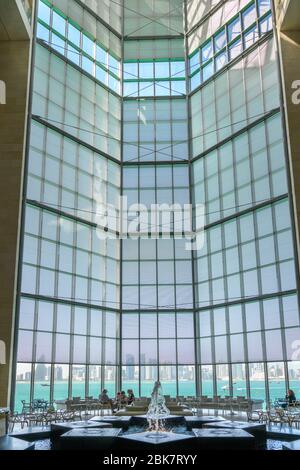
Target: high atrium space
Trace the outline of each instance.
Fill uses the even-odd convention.
[[[0,405],[8,433],[26,423],[25,415],[55,414],[55,419],[38,421],[27,417],[27,426],[57,424],[60,410],[73,411],[72,420],[89,414],[127,416],[146,415],[150,398],[163,396],[170,414],[193,420],[212,410],[220,416],[219,426],[237,413],[240,419],[269,426],[273,415],[290,428],[297,430],[300,422],[299,220],[300,216],[300,8],[297,0],[1,0],[0,5],[0,180],[2,195],[0,202]],[[120,407],[117,393],[131,391]],[[103,390],[109,398],[103,403]]]

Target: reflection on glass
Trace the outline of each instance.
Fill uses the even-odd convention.
[[[85,366],[79,365],[73,365],[72,368],[72,383],[71,396],[74,397],[79,397],[83,399],[84,399],[86,395],[85,392],[85,382],[86,370]]]
[[[226,364],[221,364],[216,366],[216,370],[217,390],[217,396],[225,397],[226,396],[230,396],[231,392],[229,384],[229,366]]]
[[[22,412],[22,399],[27,403],[31,402],[30,401],[30,393],[32,374],[32,364],[18,363],[17,366],[16,376],[15,403],[14,408],[16,412]]]
[[[242,14],[243,26],[244,29],[246,29],[253,24],[257,17],[256,8],[254,1],[253,4],[248,7]]]
[[[237,18],[230,22],[227,27],[228,38],[228,42],[230,42],[234,40],[235,38],[241,34],[241,28],[240,19],[238,16]]]
[[[289,388],[293,390],[295,394],[297,399],[299,400],[300,396],[300,361],[292,361],[288,362],[288,372]]]
[[[246,380],[246,369],[245,364],[233,364],[232,367],[232,375],[233,393],[233,397],[247,397]]]
[[[69,396],[68,386],[69,380],[69,365],[63,364],[57,364],[55,365],[54,366],[54,374],[53,395],[53,399],[56,400],[64,400],[68,398]]]
[[[108,394],[112,397],[116,395],[116,378],[117,368],[114,366],[105,366],[104,369],[104,381],[103,388],[107,389],[108,390]]]
[[[195,396],[196,394],[195,379],[195,366],[189,365],[191,366],[179,366],[178,369],[178,394],[182,396]]]
[[[226,32],[224,27],[214,38],[214,43],[215,53],[221,50],[225,47],[226,43]]]
[[[131,366],[127,365],[122,367],[122,391],[123,389],[126,393],[128,389],[132,389],[135,396],[139,396],[139,367],[135,366]]]
[[[286,394],[285,375],[283,362],[276,362],[272,363],[268,363],[267,365],[268,375],[269,395],[271,402],[281,398],[285,399],[284,398]]]
[[[101,385],[102,378],[101,375],[102,367],[100,366],[93,365],[89,366],[89,377],[88,392],[88,396],[93,396],[94,398],[98,398],[103,388]]]
[[[165,366],[160,366],[159,369],[159,379],[163,388],[164,393],[165,395],[169,395],[173,397],[177,395],[177,383],[176,385],[177,380],[176,367],[167,365]]]
[[[254,399],[260,399],[265,400],[266,398],[265,381],[265,376],[264,363],[250,363],[249,366],[250,393],[251,398]]]
[[[35,365],[34,377],[34,381],[33,398],[37,400],[46,400],[49,404],[50,398],[50,393],[51,371],[51,364],[40,363]]]
[[[206,366],[201,366],[201,378],[202,382],[201,384],[202,392],[202,396],[206,396],[211,397],[214,395],[213,374],[213,366],[211,365],[204,365]]]
[[[204,63],[208,61],[213,55],[213,49],[212,40],[209,40],[201,49],[201,62]]]

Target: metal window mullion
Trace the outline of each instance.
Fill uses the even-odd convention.
[[[258,283],[258,292],[260,297],[262,294],[262,287],[260,266],[259,257],[258,234],[258,230],[256,218],[256,214],[257,213],[253,212],[254,228],[255,239],[254,240],[255,244],[256,258],[256,271]],[[261,321],[261,337],[262,343],[263,361],[267,360],[266,359],[266,348],[264,328],[264,321],[261,301],[259,304]],[[252,203],[256,200],[255,195],[254,187],[255,181],[253,169],[253,163],[252,158],[249,158],[250,173],[251,179],[251,193]],[[247,92],[245,76],[245,67],[243,67],[243,76],[245,95],[245,107],[247,118],[249,120],[248,113],[248,107]],[[248,140],[249,151],[249,155],[252,156],[252,149],[250,137],[249,132],[247,132]],[[259,51],[259,47],[257,47],[258,53],[258,57],[260,57]],[[263,95],[262,87],[261,92]],[[244,58],[243,61],[244,64]]]
[[[101,387],[102,389],[106,387],[105,375],[105,371],[107,366],[106,357],[106,339],[107,341],[106,332],[106,312],[102,311],[102,362],[103,366],[101,370],[102,374],[101,381]]]
[[[237,247],[239,259],[239,266],[241,293],[244,294],[244,284],[241,280],[241,273],[243,272],[242,257],[242,252],[241,248],[242,244],[241,230],[240,227],[240,220],[236,217],[237,241]],[[241,302],[241,310],[243,330],[241,334],[243,338],[243,359],[244,365],[248,360],[248,344],[246,330],[246,326],[245,309],[243,304]],[[235,200],[237,204],[239,203],[238,190],[238,181],[237,158],[236,150],[233,140],[232,142],[233,167],[234,185],[234,190]],[[249,376],[246,371],[249,369],[245,366],[245,377],[247,394],[248,398],[250,396],[249,391]],[[230,108],[230,116],[231,114],[231,100],[229,104]],[[228,82],[228,90],[229,88],[229,81]],[[227,73],[228,81],[229,77]]]
[[[280,268],[280,264],[278,244],[278,233],[276,219],[275,208],[274,204],[270,206],[272,217],[272,224],[273,230],[272,234],[274,242],[275,260],[275,265],[277,277],[278,285],[278,289],[281,293],[282,290]],[[271,196],[274,197],[274,190],[272,178],[271,158],[270,151],[269,134],[268,130],[267,123],[265,123],[264,128],[265,137],[266,141],[266,149],[268,169],[270,189]],[[284,331],[284,319],[282,303],[282,297],[278,298],[280,313],[280,331],[282,347],[283,355],[283,360],[286,361],[287,359],[286,345]],[[262,70],[261,57],[261,53],[258,54],[260,65],[260,78],[261,84],[263,83]],[[262,95],[263,105],[264,109],[266,109],[264,93],[262,89]]]
[[[196,93],[208,84],[213,81],[224,72],[229,70],[247,55],[254,51],[257,48],[258,44],[261,44],[273,37],[273,31],[269,31],[269,32],[265,34],[254,43],[245,50],[244,50],[236,57],[228,61],[226,65],[225,65],[206,80],[199,85],[190,92],[190,97]],[[233,43],[239,39],[235,38],[232,42]],[[239,36],[242,37],[242,35]]]
[[[269,384],[268,364],[265,360],[264,361],[263,359],[263,364],[265,376],[265,385],[266,403],[268,404],[270,401]]]
[[[56,301],[53,304],[54,312],[53,321],[53,325],[52,332],[53,330],[52,345],[52,360],[53,368],[51,376],[50,391],[50,401],[52,402],[54,391],[55,372],[56,350],[56,340],[57,332],[56,334],[57,324],[57,309],[58,305]],[[60,224],[57,224],[56,241],[56,248],[55,271],[55,285],[54,289],[55,297],[58,296],[59,276],[60,246],[61,248],[60,237]],[[59,164],[60,168],[58,186],[58,200],[62,206],[63,168],[64,168],[63,153],[63,137],[60,140],[60,157]],[[66,102],[66,84],[64,87],[64,114],[65,116]],[[46,135],[47,141],[50,133],[46,127]],[[45,156],[46,154],[46,144],[45,146]]]
[[[106,360],[105,351],[105,347],[106,343],[105,338],[105,323],[104,312],[102,309],[101,314],[101,325],[102,323],[101,330],[101,338],[100,336],[101,342],[101,366],[100,375],[101,373],[100,380],[100,385],[101,391],[104,389],[105,385],[105,358]]]
[[[176,396],[180,395],[179,394],[179,387],[178,378],[179,374],[178,351],[178,339],[177,316],[177,288],[176,263],[176,259],[175,238],[173,234],[173,238],[170,238],[170,242],[172,239],[173,251],[173,267],[174,271],[173,275],[174,295],[174,305],[176,309],[174,313],[175,317],[175,342],[176,372]],[[175,198],[174,175],[174,170],[172,165],[170,162],[172,174],[172,199],[171,203],[176,203]],[[170,102],[170,107],[171,107],[170,111],[171,115],[170,123],[171,131],[171,140],[173,143],[173,134],[172,130],[173,116],[173,108]],[[174,229],[174,213],[171,219],[173,223],[173,231]]]
[[[216,364],[215,341],[214,317],[213,313],[214,309],[213,302],[209,300],[207,308],[210,310],[211,333],[211,338],[212,342],[211,346],[212,350],[212,365],[213,385],[213,396],[217,396],[217,387]],[[209,239],[207,256],[208,260],[208,265],[209,279],[213,278],[212,277],[211,272],[211,258],[210,254],[211,252],[211,244]],[[209,291],[210,299],[212,298],[212,284],[209,280]],[[205,179],[206,181],[206,166],[204,169]],[[207,200],[207,185],[205,188],[206,198]]]
[[[139,310],[137,314],[138,318],[138,333],[139,345],[140,345],[142,340],[141,337],[141,313]],[[141,364],[139,367],[139,378],[138,382],[139,396],[143,395],[142,394],[142,386],[141,379],[142,375],[141,373],[142,367],[146,368],[146,365],[141,367]],[[139,355],[139,363],[141,359]],[[140,239],[139,241],[139,246],[140,244]],[[138,249],[140,249],[139,247]]]
[[[231,356],[230,332],[229,317],[228,307],[225,307],[225,315],[226,329],[227,361],[227,366],[229,377],[229,395],[233,395],[232,380],[232,373],[230,365],[232,363]],[[220,227],[222,235],[221,240],[221,251],[223,267],[223,286],[224,298],[228,297],[228,289],[226,267],[226,257],[225,230],[224,225]],[[220,154],[217,150],[217,165],[219,193],[220,213],[224,213],[223,198],[224,197],[222,179],[222,172],[220,158]],[[215,121],[217,126],[218,120],[218,112],[216,104],[216,86],[213,87],[214,99]],[[229,112],[231,117],[231,103],[229,103]],[[234,177],[234,186],[236,189],[236,182]],[[227,75],[227,82],[228,80],[228,73]],[[229,88],[229,81],[228,83],[228,90]]]
[[[87,306],[86,311],[87,318],[86,316],[87,323],[86,328],[86,366],[87,364],[86,371],[85,396],[89,396],[89,389],[90,385],[89,380],[90,370],[90,366],[91,362],[90,360],[91,328],[90,330],[91,324],[91,313],[89,308]],[[92,292],[91,291],[92,268],[92,252],[93,234],[91,229],[91,235],[89,251],[87,251],[89,256],[88,279],[88,291],[87,293],[88,299],[91,299]]]
[[[29,393],[30,399],[30,403],[32,403],[34,398],[35,380],[36,365],[35,360],[34,361],[31,365],[31,373],[30,390],[30,395]]]
[[[290,158],[290,151],[288,141],[287,112],[284,105],[285,104],[284,89],[282,77],[284,68],[280,54],[281,47],[280,34],[277,23],[275,2],[271,0],[271,7],[273,22],[275,43],[276,45],[277,69],[279,84],[280,107],[281,113],[281,120],[283,136],[283,141],[285,161],[285,166],[289,196],[288,202],[291,221],[291,229],[293,241],[294,261],[295,274],[297,293],[297,299],[298,309],[300,313],[300,298],[299,294],[300,288],[299,263],[299,246],[296,233],[296,229],[297,225],[296,221],[295,204],[292,187],[292,174]],[[285,337],[282,331],[282,337],[284,344],[284,358],[286,362],[288,359]],[[285,361],[285,370],[287,379],[287,383],[289,386],[289,380],[288,365]]]
[[[33,331],[33,336],[32,353],[31,368],[32,366],[30,389],[30,394],[29,392],[30,400],[30,404],[33,400],[34,393],[35,377],[35,373],[36,355],[37,335],[38,315],[38,306],[39,302],[35,300],[34,322]],[[37,282],[36,280],[36,284],[37,286]]]
[[[267,112],[260,117],[242,127],[242,128],[234,132],[229,136],[216,143],[207,149],[194,156],[192,160],[194,162],[209,155],[212,152],[223,146],[229,142],[233,141],[239,136],[248,132],[253,128],[257,127],[261,122],[265,122],[272,117],[280,112],[280,108],[274,108]],[[227,127],[235,125],[234,122]],[[191,139],[193,140],[200,136],[197,136]],[[201,138],[204,135],[200,135]]]
[[[264,316],[263,301],[260,300],[259,303],[260,318],[261,324],[261,328],[260,332],[261,334],[262,348],[262,352],[263,356],[262,360],[265,366],[265,370],[267,370],[267,364],[266,366],[267,359],[267,355],[265,327]],[[254,223],[255,243],[255,247],[257,262],[257,273],[259,288],[259,293],[262,297],[262,291],[261,270],[260,264],[259,243],[258,245],[259,238],[257,221],[256,217],[256,213],[254,213]],[[267,401],[269,401],[268,377],[268,374],[264,376],[267,378],[265,385],[266,385],[266,393]],[[276,293],[275,296],[279,294]],[[252,164],[251,169],[252,171]]]
[[[213,396],[216,396],[217,392],[216,364],[215,343],[214,323],[213,312],[212,287],[211,281],[208,281],[208,287],[209,297],[206,308],[210,310],[211,335],[211,339],[212,343],[211,345],[212,359],[212,366]],[[206,258],[207,258],[208,269],[208,273],[209,279],[212,279],[211,260],[211,249],[210,236],[208,242],[208,238],[206,238],[206,242],[208,246]],[[204,178],[204,183],[207,179],[207,173],[206,164],[204,160],[203,168]],[[204,184],[205,201],[208,201],[208,191],[207,184]],[[202,107],[202,93],[200,97],[201,105],[200,110]],[[201,343],[201,337],[200,340]]]
[[[70,337],[70,366],[71,370],[70,379],[70,398],[73,393],[73,382],[74,350],[74,324],[75,320],[74,315],[75,306],[73,304],[70,309],[71,313]],[[76,259],[77,239],[77,223],[73,238],[72,261],[72,281],[71,286],[72,298],[76,299],[75,294],[75,276],[74,274],[76,270]]]
[[[256,218],[256,213],[257,212],[253,211],[254,235],[254,240],[256,256],[256,272],[258,284],[258,292],[259,296],[262,295],[261,286],[262,286],[260,269],[259,260],[258,233]],[[255,197],[254,184],[255,182],[253,168],[252,153],[250,135],[249,133],[251,129],[247,130],[247,137],[249,153],[250,182],[251,198],[251,204],[255,203],[256,199]],[[265,335],[264,332],[264,321],[262,309],[262,304],[263,303],[259,302],[260,315],[261,323],[261,330],[262,352],[263,356],[262,360],[265,361],[266,357]],[[243,67],[243,80],[244,86],[245,106],[246,116],[249,121],[248,110],[248,100],[245,73],[245,67]],[[239,246],[240,256],[242,255],[241,247],[242,239]],[[249,391],[250,389],[250,376],[249,378]],[[243,57],[243,65],[245,64],[245,60]],[[244,290],[244,278],[243,280],[243,292]],[[263,95],[262,87],[261,89],[261,94]],[[247,339],[247,349],[248,347],[248,337]],[[259,51],[259,46],[257,46],[257,50]],[[247,357],[248,355],[248,349],[247,351]],[[258,55],[260,57],[259,52]],[[245,303],[244,306],[245,309]]]
[[[124,65],[125,47],[124,49],[125,12],[124,1],[120,9],[121,19],[120,17],[121,29],[121,57],[119,74],[120,82],[121,117],[120,128],[120,196],[124,196],[124,122]],[[120,257],[119,266],[119,306],[120,312],[115,314],[118,315],[119,327],[119,339],[117,339],[119,345],[119,349],[117,357],[118,368],[117,383],[117,387],[121,390],[123,386],[122,383],[123,377],[122,370],[123,372],[122,353],[123,327],[123,294],[122,290],[123,286],[123,239],[121,235],[119,242],[119,253]],[[123,217],[122,208],[119,216]],[[120,224],[120,231],[121,233],[122,226]],[[123,224],[122,219],[121,224]]]
[[[158,247],[160,238],[155,238],[155,245],[156,267],[156,309],[157,307],[156,316],[156,326],[157,348],[157,379],[160,380],[160,341],[159,320],[160,311],[159,306],[159,300],[158,277],[158,273],[159,271],[158,266],[159,256],[158,258],[159,245]],[[157,113],[156,102],[154,109],[155,123],[154,121],[155,129],[155,140],[154,144],[155,152],[155,160],[154,164],[155,170],[155,202],[157,205],[157,178],[158,180],[157,173],[157,168],[156,163],[157,159],[156,144],[156,119]],[[158,226],[159,220],[160,222],[159,216],[159,212],[156,212],[156,225]]]
[[[73,240],[74,243],[72,251],[72,298],[76,299],[76,284],[77,274],[76,269],[78,249],[79,249],[78,242],[78,226],[76,221],[76,227]],[[72,345],[71,358],[70,356],[72,367],[72,396],[73,394],[73,374],[74,358],[75,320],[75,306],[71,306],[71,341]],[[78,208],[78,197],[79,197],[78,188],[79,184],[78,177],[79,149],[77,145],[76,152],[76,171],[75,186],[74,193],[75,207]],[[82,97],[82,93],[79,93],[79,99],[80,97],[79,106],[81,102]],[[82,74],[80,77],[80,86],[82,89]],[[74,212],[77,216],[79,210],[75,208]],[[85,389],[86,387],[86,372],[85,374]],[[80,111],[78,108],[78,118],[80,115]],[[67,86],[65,82],[65,91]]]
[[[138,293],[138,305],[140,311],[141,305],[141,299],[142,301],[141,290],[142,286],[141,281],[141,242],[142,238],[141,237],[137,240],[138,246],[138,261],[137,259],[138,267],[138,287],[137,285]],[[139,320],[139,327],[138,350],[138,358],[139,380],[139,395],[141,396],[142,383],[141,382],[141,373],[142,367],[146,367],[146,364],[141,365],[141,344],[143,339],[141,337],[141,331],[140,322],[141,314],[139,310],[138,316]],[[141,203],[141,174],[140,167],[137,168],[138,176],[138,184],[137,188],[138,192],[138,202]],[[140,132],[140,120],[138,126]],[[139,143],[140,141],[140,133],[139,135]]]
[[[184,30],[185,60],[186,97],[187,120],[188,134],[188,152],[189,188],[189,193],[190,203],[192,207],[191,222],[191,228],[194,229],[194,224],[193,209],[195,204],[194,191],[194,184],[192,160],[193,153],[192,150],[192,138],[191,115],[192,117],[191,101],[189,97],[189,93],[191,88],[191,83],[189,75],[189,47],[187,33],[187,21],[188,15],[187,4],[187,0],[184,0]],[[196,396],[201,396],[202,389],[201,356],[200,339],[197,334],[199,322],[199,314],[195,312],[196,306],[196,292],[195,290],[198,284],[196,284],[196,276],[197,256],[193,249],[191,252],[190,260],[192,272],[192,284],[193,306],[194,347],[194,355],[195,353],[194,362],[195,386]],[[200,58],[199,60],[199,68],[200,66]],[[197,293],[197,299],[198,297],[198,291]]]
[[[33,357],[32,384],[32,388],[30,394],[30,402],[33,400],[35,392],[34,393],[35,385],[35,371],[37,358],[36,357],[38,330],[39,303],[40,301],[36,301],[35,304],[34,333],[33,331]],[[40,284],[41,262],[42,235],[43,218],[40,212],[39,229],[39,235],[37,247],[36,275],[36,283],[35,294],[40,293]],[[40,197],[44,197],[45,179],[45,171],[46,141],[47,131],[44,127],[43,144],[43,154],[42,169],[40,181],[41,181]],[[48,96],[49,94],[49,84],[50,80],[48,80]],[[47,99],[47,109],[49,102]],[[29,155],[29,162],[30,160],[30,153]],[[58,230],[56,227],[56,232]]]

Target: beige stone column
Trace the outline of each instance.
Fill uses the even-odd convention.
[[[284,101],[285,115],[287,127],[287,142],[289,150],[290,169],[293,199],[294,205],[294,214],[297,232],[298,254],[300,245],[300,4],[299,0],[275,0],[277,23],[277,33],[279,41],[279,48],[284,96]]]

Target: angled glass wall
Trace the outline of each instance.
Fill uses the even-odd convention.
[[[300,335],[298,287],[299,270],[297,265],[291,195],[281,105],[277,52],[270,0],[154,0],[95,1],[89,0],[39,0],[36,18],[36,37],[32,83],[32,111],[25,183],[24,224],[21,244],[22,264],[18,297],[14,389],[15,410],[21,410],[21,399],[45,398],[52,401],[74,396],[97,396],[104,385],[112,396],[120,389],[132,388],[136,395],[149,396],[154,380],[160,379],[167,395],[243,396],[268,400],[284,396],[289,385],[299,395],[300,366],[297,347]],[[139,224],[142,236],[120,240],[118,230],[107,223],[106,207],[117,206],[121,195],[126,197],[128,205],[144,204],[142,209],[133,208],[129,216],[143,215],[145,221],[152,204],[204,206],[204,246],[194,251],[186,250],[186,241],[176,228],[174,215],[154,227],[155,236],[151,238],[153,222]]]
[[[126,1],[124,12],[124,58],[123,157],[123,195],[127,197],[129,205],[138,202],[150,210],[151,204],[190,204],[189,174],[188,117],[186,94],[186,78],[183,30],[183,5],[181,1],[171,2],[167,1],[149,2]],[[154,379],[159,378],[163,384],[165,393],[170,395],[195,394],[195,354],[191,252],[185,250],[185,240],[177,239],[173,232],[172,219],[164,227],[160,226],[159,231],[171,229],[170,239],[147,239],[149,233],[137,240],[123,240],[122,245],[122,337],[121,342],[122,380],[123,388],[133,388],[137,394],[144,396],[150,394]]]
[[[197,358],[199,369],[200,394],[212,396],[245,396],[270,400],[285,396],[288,383],[299,392],[295,379],[293,360],[295,356],[295,339],[300,333],[294,245],[285,146],[285,138],[280,107],[280,84],[275,40],[272,33],[271,1],[227,1],[218,8],[207,11],[208,16],[197,24],[191,16],[191,31],[188,35],[190,74],[190,117],[194,202],[205,204],[206,220],[204,249],[198,251],[195,258],[196,277],[194,286],[197,310],[196,316]],[[194,2],[189,2],[191,12]]]
[[[22,277],[20,295],[15,396],[15,410],[21,410],[21,399],[45,398],[50,401],[76,396],[98,395],[104,385],[113,394],[119,368],[120,279],[120,252],[118,239],[108,238],[102,223],[103,207],[116,204],[120,193],[121,120],[120,78],[121,39],[92,12],[74,1],[62,2],[42,1],[38,3],[32,98],[32,119],[30,124],[22,264]]]

